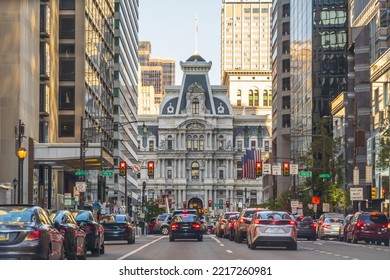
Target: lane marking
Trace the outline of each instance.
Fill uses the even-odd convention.
[[[227,250],[225,251],[232,254],[233,252],[231,250]]]
[[[225,245],[220,243],[219,245],[221,246],[225,246]]]
[[[139,248],[133,251],[128,253],[129,254],[124,255],[117,259],[118,260],[122,260],[134,254],[148,246],[162,239],[167,237],[168,236],[163,236],[159,238],[146,244]]]
[[[216,241],[216,242],[220,244],[222,242],[220,240],[213,236],[210,237]]]

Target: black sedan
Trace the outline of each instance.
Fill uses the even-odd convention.
[[[175,241],[175,239],[191,239],[195,238],[199,241],[203,241],[203,230],[200,219],[197,214],[191,214],[184,213],[173,216],[170,224],[169,241]]]
[[[300,238],[306,238],[307,240],[311,240],[315,241],[317,238],[317,232],[316,234],[317,228],[317,223],[310,216],[304,217],[305,216],[300,216],[296,218],[297,226],[297,237]]]
[[[64,259],[64,247],[63,238],[59,231],[54,227],[48,216],[46,211],[40,207],[32,205],[0,205],[0,259]]]
[[[72,211],[72,214],[76,220],[77,223],[86,234],[86,242],[87,250],[91,251],[94,256],[100,256],[100,254],[104,254],[105,249],[104,246],[104,230],[103,226],[99,224],[93,215],[91,211],[85,210]]]
[[[100,222],[104,229],[104,238],[106,241],[115,240],[126,240],[130,244],[135,243],[135,229],[133,225],[128,218],[127,215],[119,214],[112,214],[108,215],[102,215]]]
[[[78,225],[75,219],[72,215],[69,210],[59,210],[57,211],[51,211],[50,218],[54,224],[54,225],[64,237],[65,254],[68,259],[81,259],[85,260],[87,257],[86,238],[86,234]]]

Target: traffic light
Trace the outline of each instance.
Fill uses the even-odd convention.
[[[381,198],[385,198],[385,196],[386,190],[384,189],[382,189],[381,194]]]
[[[289,162],[283,162],[283,176],[289,176],[290,174],[290,166]]]
[[[212,200],[208,200],[208,207],[212,207]]]
[[[187,205],[186,201],[183,201],[183,208],[186,209]]]
[[[230,207],[230,201],[228,200],[226,200],[226,207]]]
[[[262,161],[258,161],[260,162],[256,162],[256,177],[261,177],[262,175]]]
[[[126,168],[126,163],[125,161],[121,161],[119,167],[119,175],[122,176],[126,176],[126,172],[127,166]]]
[[[376,187],[372,187],[371,190],[371,199],[376,199],[377,198],[376,195]]]
[[[148,164],[148,177],[152,179],[154,178],[154,163],[153,161],[149,161]]]

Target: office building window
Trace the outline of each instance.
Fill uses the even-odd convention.
[[[198,150],[198,144],[199,144],[198,140],[198,136],[195,135],[193,138],[193,150],[196,151]]]
[[[68,116],[60,115],[59,118],[59,137],[74,137],[75,135],[75,123],[74,116]]]
[[[167,171],[167,179],[172,179],[172,170],[170,169],[168,170]]]
[[[69,86],[60,86],[59,89],[59,109],[62,110],[74,110],[75,108],[75,87]]]
[[[64,16],[65,15],[60,15],[59,20],[59,38],[62,39],[74,39],[75,37],[75,16],[70,15]]]
[[[75,53],[75,44],[65,44],[61,43],[60,45],[59,43],[59,52],[60,54],[69,55],[74,55]]]
[[[199,114],[199,100],[196,98],[194,98],[192,102],[192,113],[195,114]]]
[[[59,3],[59,9],[62,10],[75,10],[75,0],[60,0]]]
[[[254,92],[254,106],[259,106],[259,92],[260,91],[256,90]]]
[[[154,140],[150,140],[149,143],[149,151],[154,151]]]
[[[75,59],[73,58],[60,58],[59,61],[59,80],[62,81],[74,81],[75,79]]]
[[[249,106],[253,106],[253,90],[249,90]]]
[[[223,170],[219,170],[219,179],[224,179],[224,171]]]
[[[237,149],[238,151],[242,151],[243,142],[240,140],[238,140],[237,143]]]
[[[202,134],[199,138],[199,150],[202,151],[204,150],[204,137]]]
[[[173,148],[173,140],[171,135],[169,135],[167,141],[167,148],[168,150],[172,150]]]
[[[187,138],[187,150],[191,150],[192,148],[192,136],[188,135]]]

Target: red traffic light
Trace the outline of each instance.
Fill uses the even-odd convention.
[[[283,176],[289,176],[290,174],[290,163],[288,162],[283,162]]]
[[[262,175],[262,161],[258,161],[260,162],[256,162],[256,177],[261,177]]]
[[[125,161],[121,161],[119,165],[119,175],[122,176],[126,176],[126,170],[127,168],[126,163]]]
[[[149,178],[152,178],[150,179],[154,178],[154,161],[149,161],[148,164],[148,174]]]
[[[228,200],[226,200],[226,207],[230,207],[230,201]]]
[[[212,207],[212,200],[208,200],[208,206],[211,207]]]

